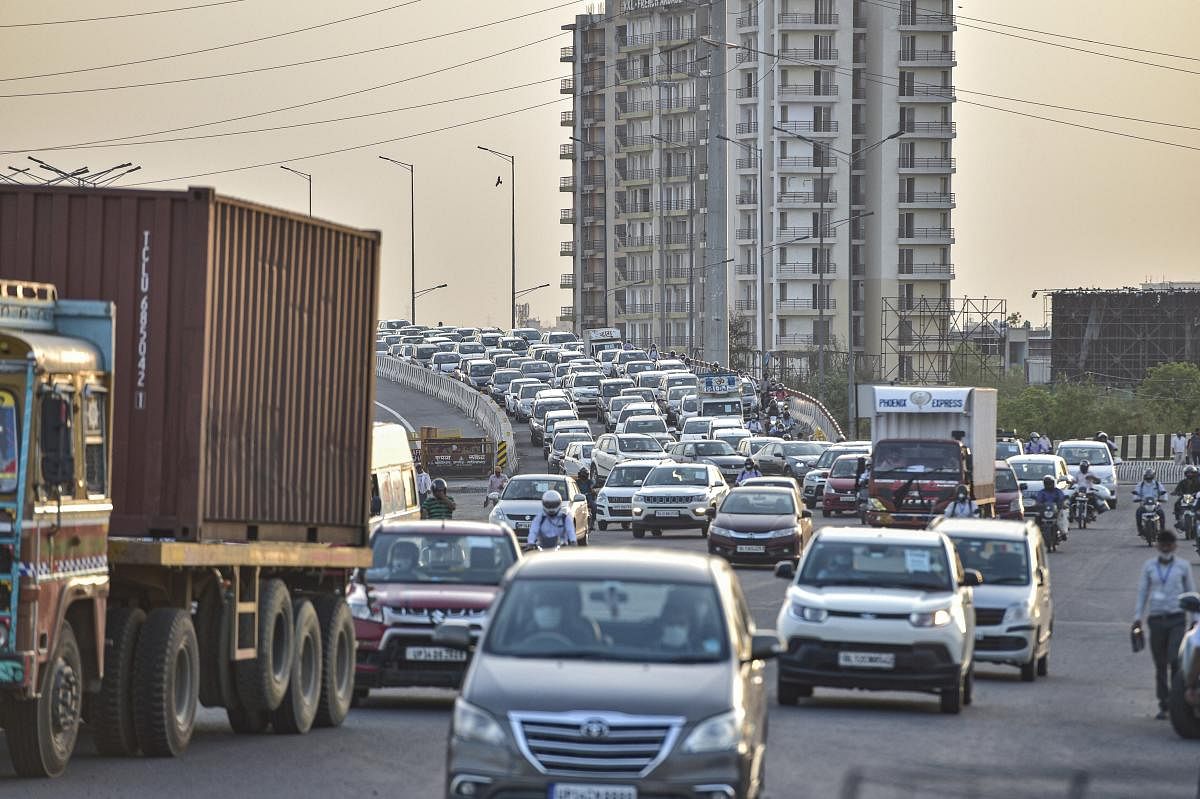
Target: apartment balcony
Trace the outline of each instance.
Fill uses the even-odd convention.
[[[628,303],[618,309],[624,315],[634,316],[635,315],[650,315],[655,313],[655,303]]]
[[[707,131],[684,130],[675,132],[661,132],[652,140],[661,144],[664,143],[672,145],[695,144],[701,139],[707,136]]]
[[[691,304],[686,301],[677,301],[675,302],[656,303],[656,311],[661,313],[670,314],[691,314]]]
[[[651,135],[619,135],[617,140],[619,149],[623,151],[630,151],[638,149],[650,149],[655,145],[656,141]]]
[[[655,105],[654,101],[640,101],[632,102],[616,101],[617,118],[626,119],[651,115],[654,111]]]
[[[560,177],[560,182],[559,186],[560,192],[574,192],[575,186],[575,180],[574,176],[567,176],[565,177]]]
[[[623,175],[619,175],[621,181],[626,184],[640,183],[654,181],[659,175],[660,169],[631,169],[626,171]]]
[[[897,234],[900,244],[911,243],[954,244],[954,229],[947,227],[915,227],[911,228],[899,227]]]
[[[955,100],[954,86],[909,86],[900,88],[899,101],[903,103],[918,102],[951,102]]]
[[[564,256],[573,257],[576,251],[574,241],[564,241],[560,243],[560,256]]]
[[[628,217],[649,216],[653,214],[654,206],[652,202],[623,202],[618,199],[617,206],[617,210],[619,214]]]
[[[758,53],[744,49],[740,49],[737,53],[735,59],[735,64],[756,63],[759,57]]]
[[[839,57],[838,49],[834,48],[810,49],[789,49],[779,50],[779,59],[786,61],[817,62],[829,62],[836,63]]]
[[[825,228],[822,236],[820,231],[814,227],[782,227],[778,229],[777,239],[782,239],[807,238],[818,239],[824,238],[827,241],[831,241],[836,240],[837,228],[830,226]]]
[[[642,69],[642,65],[637,62],[619,62],[616,67],[616,75],[619,83],[626,83],[649,79],[649,71]]]
[[[654,235],[636,236],[618,237],[617,242],[619,247],[626,250],[645,249],[649,249],[655,246],[658,242],[658,236]]]
[[[737,278],[756,278],[758,273],[758,264],[740,264],[735,266],[735,274]]]
[[[836,263],[826,263],[822,271],[818,264],[809,262],[785,262],[775,265],[775,274],[776,278],[797,279],[820,279],[822,273],[826,275],[835,275],[837,271]]]
[[[689,281],[693,275],[693,270],[686,267],[671,267],[669,268],[660,268],[656,271],[660,278],[666,281],[676,282],[681,281]]]
[[[757,228],[739,228],[735,230],[735,239],[741,242],[753,242],[757,240]]]
[[[837,190],[831,190],[823,193],[809,191],[805,192],[784,192],[777,195],[778,204],[793,206],[828,205],[837,203]]]
[[[669,29],[657,32],[656,36],[659,43],[668,45],[689,42],[695,40],[700,36],[710,35],[711,30],[707,25],[699,28],[694,27]]]
[[[912,13],[908,11],[902,11],[899,15],[898,25],[900,29],[909,30],[952,31],[956,29],[954,14],[942,13]]]
[[[574,94],[575,83],[573,77],[569,77],[560,79],[560,94],[569,95]]]
[[[603,239],[592,239],[590,240],[584,240],[581,244],[584,256],[594,256],[603,252],[605,248],[605,243]]]
[[[777,166],[782,171],[813,173],[819,173],[823,170],[826,175],[837,173],[837,162],[831,158],[827,159],[815,159],[811,157],[787,157],[778,159]]]
[[[573,160],[575,153],[574,143],[569,143],[560,145],[559,154],[560,159],[565,160]]]
[[[839,15],[835,13],[800,13],[784,12],[778,14],[778,23],[781,28],[836,28],[839,23]]]
[[[738,88],[735,92],[736,99],[741,100],[757,99],[759,96],[759,88],[756,84],[752,86],[745,86]]]
[[[617,283],[635,284],[649,282],[652,278],[652,270],[648,269],[616,269],[616,279]]]
[[[583,54],[585,58],[602,58],[606,56],[607,52],[606,46],[604,43],[586,44],[583,50]]]
[[[742,299],[736,300],[734,306],[736,311],[751,311],[749,312],[757,311],[758,304],[756,299]]]
[[[605,179],[603,175],[598,176],[584,176],[580,182],[581,188],[584,192],[604,191],[605,187]]]
[[[955,50],[914,50],[901,49],[898,56],[899,66],[922,67],[953,67],[957,65]]]
[[[703,97],[690,96],[667,99],[661,99],[656,101],[655,105],[658,110],[663,113],[677,113],[693,111],[701,104],[707,103],[707,98]]]
[[[741,136],[742,135],[756,134],[758,131],[758,122],[742,122],[735,125],[735,135]]]
[[[736,27],[740,30],[751,30],[758,27],[759,19],[757,12],[755,12],[736,17]]]
[[[575,308],[572,304],[567,306],[561,306],[558,319],[562,321],[572,321],[574,318],[574,312]]]
[[[564,273],[560,275],[560,284],[559,282],[560,289],[573,289],[576,284],[576,277],[574,273]]]
[[[575,220],[575,213],[573,208],[560,209],[560,224],[573,225]]]
[[[936,208],[949,209],[955,207],[955,194],[939,192],[909,192],[901,191],[898,196],[898,201],[901,207],[912,208]]]
[[[654,208],[666,214],[688,212],[695,210],[696,206],[695,202],[689,198],[685,200],[674,200],[654,201]]]
[[[775,337],[775,346],[780,347],[797,346],[810,347],[814,346],[815,337],[811,334],[796,334],[777,334]]]
[[[758,195],[751,193],[738,193],[735,199],[736,205],[743,206],[756,206],[758,203]]]
[[[929,122],[910,122],[904,129],[905,138],[929,138],[936,139],[956,137],[956,122],[947,122],[931,121]]]
[[[683,179],[690,179],[696,176],[696,169],[689,167],[672,167],[664,171],[663,177],[667,182]]]
[[[691,234],[666,234],[664,243],[669,247],[678,247],[691,246],[695,241],[696,237]]]
[[[800,299],[780,299],[776,301],[777,310],[781,312],[797,312],[804,313],[825,310],[834,310],[836,306],[836,298],[826,298],[822,302],[809,297]]]
[[[836,120],[808,120],[804,121],[796,121],[780,122],[774,126],[793,134],[836,134],[839,128]]]
[[[837,97],[839,93],[838,87],[832,84],[824,85],[798,84],[800,85],[785,85],[777,87],[777,92],[780,97],[810,97],[816,100],[830,100]]]
[[[560,114],[560,126],[567,127],[573,127],[575,119],[574,111],[562,111]]]
[[[955,271],[952,264],[902,264],[897,266],[897,274],[910,279],[924,279],[938,281],[954,280],[955,276]]]
[[[757,156],[753,157],[747,158],[738,158],[735,162],[735,168],[739,170],[757,170],[759,166],[759,160]]]
[[[606,118],[606,114],[604,108],[585,108],[582,113],[582,120],[584,125],[593,125],[602,124]]]
[[[570,63],[574,61],[575,51],[573,46],[567,46],[560,49],[560,62],[566,63]]]
[[[648,48],[652,46],[655,40],[655,33],[643,33],[645,34],[625,35],[618,35],[617,40],[618,49],[622,51],[628,51]]]
[[[954,172],[956,167],[954,157],[921,157],[905,158],[901,157],[898,162],[898,169],[903,173],[929,173]]]

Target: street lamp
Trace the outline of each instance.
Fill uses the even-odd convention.
[[[512,291],[511,314],[511,328],[516,328],[516,225],[515,202],[515,156],[482,146],[477,146],[477,149],[490,153],[508,162],[510,167],[511,211],[511,287]],[[501,183],[498,177],[496,186]]]
[[[411,307],[411,323],[416,324],[416,310],[415,295],[416,289],[415,266],[415,165],[382,155],[378,158],[399,166],[408,171],[410,175],[410,225],[411,229],[410,238],[410,261],[411,277],[410,286],[413,293]]]
[[[312,217],[312,175],[281,164],[281,169],[292,173],[302,177],[308,182],[308,215]]]
[[[550,286],[550,283],[545,283],[539,285],[514,292],[514,297],[519,297],[524,295]]]
[[[765,376],[765,356],[767,351],[765,293],[766,270],[765,265],[765,243],[764,219],[765,213],[763,152],[762,148],[733,140],[718,133],[717,138],[754,152],[757,156],[759,197],[758,220],[759,233],[758,250],[758,328],[757,333],[763,357],[759,365],[761,375]]]
[[[448,287],[448,284],[444,283],[435,286],[413,292],[414,298],[419,297],[434,291]]]
[[[695,297],[695,279],[694,274],[696,270],[689,263],[689,328],[688,345],[689,355],[694,356],[695,346],[695,322],[696,318]],[[698,271],[703,273],[712,268],[725,265],[734,262],[736,258],[728,258],[721,261],[702,265]]]

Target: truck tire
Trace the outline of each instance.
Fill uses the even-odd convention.
[[[270,726],[271,714],[266,711],[248,711],[241,707],[226,707],[226,714],[231,728],[235,733],[248,735],[261,734]]]
[[[322,685],[322,637],[318,618],[311,602],[304,598],[295,605],[294,616],[294,656],[288,689],[280,706],[272,713],[272,724],[276,733],[295,734],[306,734],[312,727],[320,700]]]
[[[321,629],[323,662],[320,699],[315,720],[317,727],[337,727],[342,724],[349,712],[354,690],[356,664],[354,624],[348,606],[341,596],[322,596],[315,601],[315,608]]]
[[[146,618],[145,613],[139,608],[114,607],[107,610],[104,660],[105,672],[100,691],[93,700],[90,721],[97,750],[102,755],[118,757],[136,755],[138,750],[133,712],[133,687],[135,654],[138,640]]]
[[[194,629],[188,612],[175,608],[160,608],[152,611],[145,621],[137,646],[134,673],[134,717],[137,739],[145,755],[153,757],[171,757],[180,755],[187,749],[193,730],[198,704],[199,672],[199,651]]]
[[[75,747],[80,721],[84,681],[79,648],[70,623],[64,620],[52,658],[43,667],[40,686],[41,698],[32,700],[0,699],[3,704],[3,723],[11,762],[18,776],[29,778],[58,776],[63,773]]]
[[[195,627],[199,651],[200,668],[199,685],[199,702],[206,707],[219,707],[223,705],[220,675],[221,660],[221,635],[222,615],[225,609],[225,600],[224,593],[218,581],[212,580],[201,594],[195,616]]]
[[[280,579],[270,579],[259,582],[258,633],[255,659],[238,661],[235,665],[238,695],[242,707],[250,711],[274,711],[282,702],[288,686],[294,650],[293,641],[294,624],[291,599],[286,586]]]

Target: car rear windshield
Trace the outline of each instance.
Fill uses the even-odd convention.
[[[1050,461],[1033,461],[1031,462],[1019,462],[1011,463],[1012,468],[1018,478],[1024,480],[1039,480],[1043,477],[1048,475],[1054,477],[1058,477],[1055,463]]]
[[[644,486],[708,486],[708,473],[707,468],[700,466],[666,465],[654,468],[645,479]]]
[[[827,448],[816,442],[787,442],[782,445],[782,450],[783,454],[790,457],[819,456]]]
[[[544,493],[551,490],[556,491],[565,499],[569,500],[566,479],[538,478],[513,478],[507,485],[502,495],[501,500],[535,500],[540,501]]]
[[[418,358],[423,360],[428,359],[438,351],[436,345],[428,344],[421,344],[416,346],[415,351],[415,356]]]
[[[617,397],[623,389],[628,388],[633,386],[632,381],[622,380],[620,381],[604,381],[600,383],[600,393],[602,397],[609,398]]]
[[[647,465],[625,465],[616,467],[611,471],[605,485],[609,487],[634,487],[642,485],[645,478],[654,467]]]
[[[462,354],[480,354],[485,352],[486,348],[484,344],[481,343],[465,342],[459,344],[458,351]]]
[[[775,491],[754,491],[743,489],[739,489],[730,493],[720,507],[720,513],[737,514],[768,515],[795,515],[794,497],[784,493]]]
[[[523,374],[549,374],[553,368],[549,364],[543,361],[531,361],[521,365],[520,369]]]
[[[621,393],[622,396],[634,397],[646,402],[654,402],[653,390],[643,387],[630,387],[625,389]]]
[[[964,568],[978,570],[983,574],[985,585],[1026,585],[1030,584],[1029,551],[1025,541],[1000,540],[976,538],[956,538],[952,537]]]
[[[996,469],[995,476],[995,489],[998,491],[1018,491],[1018,486],[1016,478],[1011,469]]]
[[[1095,465],[1107,466],[1111,465],[1110,450],[1103,444],[1094,446],[1060,446],[1056,454],[1061,457],[1070,465],[1077,465],[1083,460],[1088,460],[1090,464]]]
[[[872,456],[873,464],[873,478],[903,479],[917,475],[930,478],[951,480],[960,479],[962,468],[961,446],[954,442],[882,442],[876,446]]]
[[[1014,442],[998,442],[996,446],[996,460],[1005,460],[1011,457],[1022,455],[1021,446]]]
[[[711,420],[703,419],[689,419],[684,424],[682,432],[689,434],[699,433],[706,434],[710,431],[712,424]]]
[[[724,441],[701,441],[695,443],[695,451],[698,456],[723,456],[736,455],[736,452],[728,442]]]
[[[506,385],[519,378],[521,374],[519,370],[509,369],[498,369],[493,374],[493,381],[495,385]]]
[[[555,435],[552,446],[553,451],[564,452],[570,442],[588,440],[592,437],[589,434],[581,432],[570,432],[566,433],[559,433]]]
[[[504,536],[471,536],[440,533],[420,534],[398,534],[385,528],[376,532],[372,540],[372,565],[366,571],[367,582],[449,583],[496,585],[517,558],[511,540]]]
[[[524,385],[520,390],[519,399],[533,398],[539,391],[544,389],[544,384],[540,383]]]
[[[652,370],[656,367],[652,362],[648,361],[643,362],[635,361],[629,363],[626,368],[626,373],[631,376],[633,376],[646,371]]]
[[[624,436],[619,439],[619,447],[622,452],[663,452],[661,444],[656,439],[649,437],[644,437]]]
[[[578,374],[573,380],[573,387],[598,387],[602,376],[594,374]]]
[[[507,657],[660,663],[717,662],[729,658],[728,636],[718,595],[712,584],[628,581],[617,579],[595,580],[518,578],[508,586],[491,622],[484,647],[488,653]]]
[[[470,368],[470,375],[474,377],[485,376],[491,375],[496,371],[496,367],[494,364],[487,363],[483,364],[473,364]]]
[[[812,546],[804,561],[804,566],[797,580],[797,584],[819,586],[862,586],[874,588],[948,591],[952,589],[948,559],[943,547],[920,544],[856,543],[817,540]]]
[[[439,352],[434,354],[433,359],[432,358],[434,364],[456,363],[462,359],[456,353],[446,352]]]
[[[663,433],[667,432],[666,425],[662,419],[640,420],[635,419],[627,422],[625,428],[625,432],[630,433],[642,433],[646,434]]]

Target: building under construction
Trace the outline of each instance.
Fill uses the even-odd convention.
[[[1188,362],[1200,364],[1200,284],[1149,284],[1142,287],[1117,290],[1061,290],[1052,292],[1051,319],[1051,367],[1053,380],[1091,380],[1099,384],[1116,387],[1129,387],[1139,384],[1149,368],[1165,362]]]
[[[881,378],[889,382],[919,384],[939,384],[960,383],[976,385],[991,385],[1002,375],[1005,367],[1006,305],[1004,299],[984,298],[938,298],[903,296],[882,298]]]

